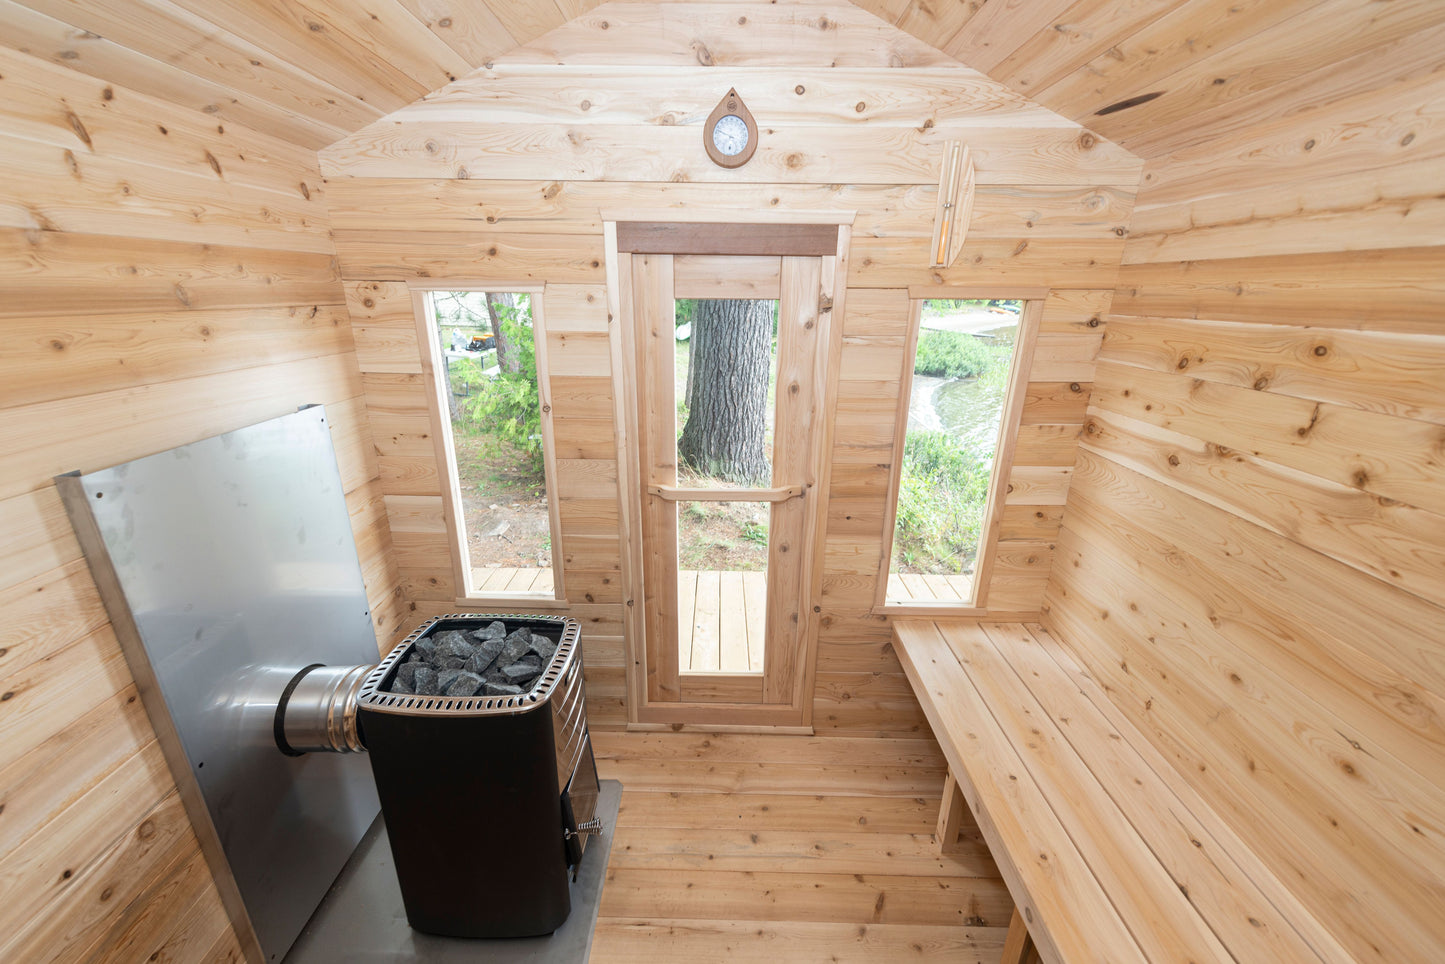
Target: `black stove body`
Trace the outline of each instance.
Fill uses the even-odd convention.
[[[410,926],[421,932],[454,937],[509,938],[551,934],[570,913],[569,872],[581,858],[586,833],[594,828],[599,783],[587,728],[578,621],[566,617],[456,614],[430,620],[397,646],[368,676],[357,698],[358,727],[369,754]],[[391,680],[418,640],[434,632],[480,630],[494,620],[503,621],[509,633],[523,626],[556,642],[557,648],[531,692],[520,696],[456,698],[391,694]]]

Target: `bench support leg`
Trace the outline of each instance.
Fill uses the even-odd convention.
[[[935,840],[941,854],[949,854],[957,851],[961,827],[966,825],[965,817],[969,812],[966,802],[951,769],[947,775],[936,829]]]
[[[1013,912],[1005,940],[1000,964],[1025,964],[1037,960],[1032,941],[1027,931],[1023,916],[1016,907]]]

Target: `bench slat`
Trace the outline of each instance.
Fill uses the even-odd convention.
[[[1003,734],[1017,752],[1104,891],[1148,959],[1155,962],[1233,962],[1229,954],[1091,770],[995,647],[987,631],[977,623],[939,622],[939,628],[995,718]],[[1135,800],[1157,802],[1160,789],[1153,780],[1136,789]]]
[[[1036,945],[1049,961],[1120,963],[1146,960],[1036,784],[989,711],[984,700],[933,623],[897,620],[893,625],[901,661],[999,867],[1025,917]],[[986,773],[990,779],[974,781],[972,773]]]
[[[1201,823],[1136,749],[1134,740],[1144,738],[1134,730],[1124,734],[1112,726],[1090,700],[1045,651],[1039,638],[1020,624],[994,624],[981,627],[991,644],[1000,674],[1012,672],[1011,693],[1025,693],[1049,720],[1047,730],[1066,739],[1075,758],[1108,797],[1101,805],[1116,809],[1147,849],[1147,859],[1157,862],[1166,882],[1161,884],[1190,905],[1189,912],[1229,949],[1252,948],[1251,956],[1278,962],[1316,962],[1318,957]]]
[[[1235,901],[1232,911],[1227,897],[1216,898],[1224,916],[1213,923],[1229,947],[1237,948],[1232,935],[1263,931],[1257,959],[1286,961],[1304,959],[1343,964],[1356,960],[1211,807],[1200,798],[1174,766],[1134,727],[1064,644],[1037,623],[1025,625],[1038,649],[1020,648],[1009,656],[1022,674],[1026,667],[1041,667],[1046,679],[1054,667],[1063,677],[1056,687],[1062,705],[1069,705],[1069,689],[1088,701],[1101,721],[1097,726],[1118,734],[1144,767],[1181,802],[1181,807],[1198,822],[1199,831],[1215,842],[1216,849],[1211,861],[1206,861],[1202,876],[1190,881],[1191,895],[1200,896],[1198,887],[1213,887],[1212,874],[1222,878],[1218,886]],[[1076,712],[1071,724],[1076,726],[1089,714]],[[1243,933],[1237,921],[1242,913],[1250,930]],[[1237,877],[1223,861],[1225,855],[1238,872]],[[1039,695],[1044,689],[1030,681],[1030,687]],[[1261,928],[1248,923],[1249,916],[1261,922]],[[1301,951],[1292,934],[1310,950]],[[1050,710],[1057,717],[1060,710]]]

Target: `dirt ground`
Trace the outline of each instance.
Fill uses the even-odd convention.
[[[550,527],[544,477],[531,472],[526,459],[489,437],[456,433],[455,444],[472,567],[547,567],[551,565]],[[740,571],[766,569],[768,504],[747,502],[725,503],[701,502],[681,504],[679,515],[679,568],[686,570],[717,570]],[[683,481],[683,485],[707,485],[708,481],[693,477]]]
[[[551,537],[544,477],[531,472],[526,459],[488,437],[456,434],[455,443],[470,554],[473,567],[545,568],[551,565]]]
[[[767,568],[767,533],[769,506],[765,503],[694,502],[681,505],[679,515],[679,570],[763,571]]]

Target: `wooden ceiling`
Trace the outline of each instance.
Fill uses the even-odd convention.
[[[1324,100],[1340,100],[1390,83],[1441,71],[1445,41],[1445,3],[1434,0],[857,0],[858,6],[1145,158],[1168,154],[1253,126],[1296,116]],[[322,147],[597,6],[592,0],[0,0],[0,44],[314,148]],[[729,60],[709,54],[704,65],[726,69]],[[790,3],[806,18],[810,6]]]

